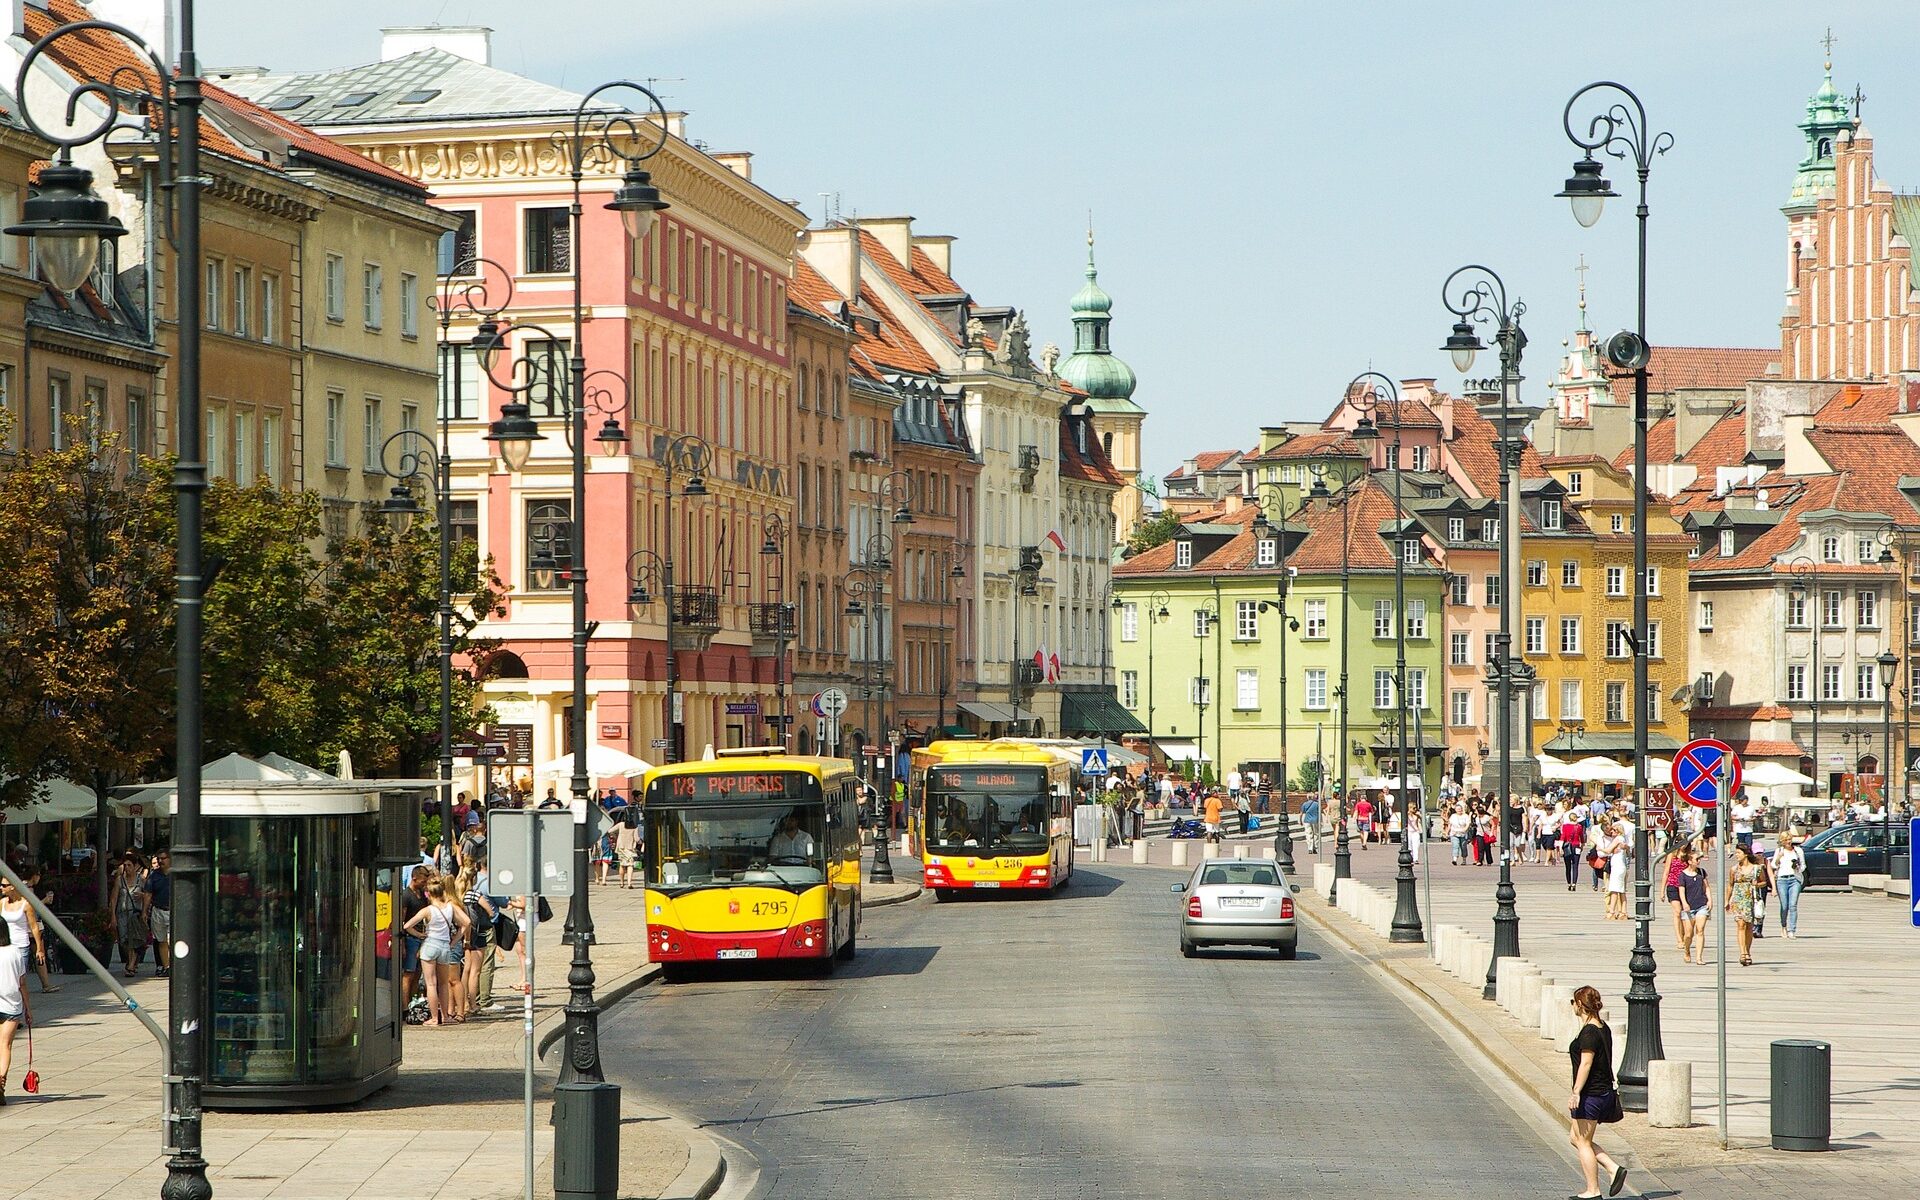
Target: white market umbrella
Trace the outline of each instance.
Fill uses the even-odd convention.
[[[1657,786],[1667,786],[1672,784],[1672,764],[1670,759],[1656,758],[1649,758],[1647,765],[1647,779],[1649,784]]]
[[[35,787],[34,800],[16,808],[0,810],[0,818],[11,825],[86,819],[96,816],[97,802],[93,792],[63,778],[54,778],[43,781]]]
[[[645,773],[652,768],[651,764],[611,747],[596,744],[590,745],[586,758],[587,775],[590,779],[627,778]],[[535,773],[542,776],[572,776],[574,769],[574,756],[569,754],[539,765]]]
[[[1746,785],[1769,787],[1796,785],[1803,786],[1812,784],[1814,780],[1797,771],[1771,761],[1759,761],[1743,765],[1743,780]]]
[[[1568,768],[1573,779],[1583,782],[1618,783],[1630,782],[1633,777],[1632,770],[1618,763],[1600,756],[1590,756],[1570,764]]]
[[[1542,780],[1552,782],[1578,781],[1579,777],[1573,773],[1570,765],[1550,755],[1539,753],[1536,757]]]

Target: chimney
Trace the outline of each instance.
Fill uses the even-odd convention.
[[[857,221],[861,228],[875,237],[895,259],[904,265],[911,265],[914,238],[912,232],[912,216],[894,217],[862,217]]]
[[[952,235],[928,235],[914,234],[911,240],[912,245],[924,251],[940,271],[950,276],[952,275],[951,256],[951,246],[955,239]]]
[[[381,61],[386,62],[417,52],[436,49],[484,65],[491,64],[491,28],[483,26],[455,26],[430,25],[382,28]]]
[[[744,180],[752,181],[751,152],[718,152],[709,155],[718,163]]]
[[[821,229],[808,229],[801,234],[799,249],[808,264],[844,297],[857,301],[860,295],[861,277],[861,256],[854,230],[843,224]]]
[[[1243,503],[1243,498],[1240,493],[1231,491],[1222,496],[1223,513],[1229,515],[1236,514],[1241,510]]]

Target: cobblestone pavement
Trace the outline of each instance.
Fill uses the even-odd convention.
[[[604,1041],[609,1077],[748,1149],[760,1163],[756,1198],[1038,1197],[1161,1200],[1169,1195],[1347,1197],[1565,1196],[1574,1175],[1560,1148],[1462,1062],[1360,960],[1307,928],[1297,962],[1281,962],[1265,952],[1182,959],[1177,952],[1171,871],[1082,866],[1069,889],[1054,899],[1001,896],[936,905],[928,899],[866,913],[859,959],[831,977],[759,967],[641,991],[617,1012]]]

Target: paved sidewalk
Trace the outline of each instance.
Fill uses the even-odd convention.
[[[506,1200],[522,1196],[522,1015],[516,1009],[443,1029],[407,1028],[404,1063],[397,1083],[351,1109],[282,1113],[214,1112],[205,1117],[205,1143],[217,1195],[224,1200],[392,1200]],[[160,1143],[159,1055],[147,1031],[92,979],[85,975],[57,977],[61,992],[32,998],[37,1019],[35,1058],[45,1081],[41,1097],[18,1094],[25,1044],[0,1124],[0,1158],[9,1184],[35,1200],[97,1200],[156,1196],[166,1175]],[[641,892],[595,887],[597,995],[605,999],[637,985],[647,974]],[[655,1197],[689,1166],[688,1140],[676,1123],[631,1104],[622,1131],[622,1196]],[[536,1037],[558,1025],[570,950],[558,940],[566,905],[558,904],[555,922],[543,927],[537,959]],[[537,1070],[535,1134],[538,1194],[551,1195],[552,1133],[548,1125],[553,1067],[551,1058]],[[141,1005],[164,1012],[167,988],[148,969],[130,989]],[[513,1003],[517,972],[504,966],[496,977],[496,996]],[[602,1040],[623,1037],[617,1009],[602,1018]]]
[[[1693,1061],[1695,1126],[1687,1130],[1656,1130],[1634,1115],[1619,1130],[1667,1184],[1699,1197],[1793,1190],[1824,1196],[1913,1194],[1920,1189],[1920,1026],[1913,1021],[1911,997],[1920,989],[1920,936],[1909,924],[1904,901],[1822,890],[1803,897],[1799,939],[1778,937],[1776,911],[1749,967],[1729,966],[1729,1112],[1733,1151],[1720,1151],[1716,1140],[1715,968],[1680,964],[1668,908],[1657,907],[1652,928],[1667,1057]],[[1426,946],[1392,946],[1355,920],[1329,907],[1311,890],[1312,857],[1297,857],[1305,911],[1431,1001],[1547,1108],[1564,1104],[1567,1064],[1563,1047],[1549,1043],[1428,961]],[[1608,998],[1609,1018],[1624,1039],[1632,923],[1602,920],[1602,898],[1583,881],[1569,894],[1558,866],[1515,867],[1522,956],[1560,984],[1592,983]],[[1814,1037],[1833,1044],[1833,1155],[1790,1154],[1769,1150],[1769,1042],[1780,1037]],[[1433,902],[1440,920],[1490,937],[1495,869],[1451,866],[1443,856],[1433,864]],[[1395,856],[1377,847],[1352,857],[1355,878],[1382,888],[1392,887]]]

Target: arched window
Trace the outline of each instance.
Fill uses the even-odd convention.
[[[796,404],[799,411],[806,411],[808,407],[808,380],[809,368],[806,362],[802,361],[799,366],[797,377],[797,383]]]
[[[836,377],[833,383],[832,392],[832,415],[837,418],[842,414],[842,384],[840,379]]]

